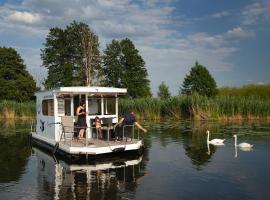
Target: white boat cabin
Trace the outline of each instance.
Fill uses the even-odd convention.
[[[119,95],[124,95],[127,91],[126,89],[105,87],[59,87],[61,88],[45,91],[36,92],[36,106],[37,116],[36,131],[31,131],[33,142],[39,146],[46,148],[54,154],[70,155],[74,156],[87,155],[100,155],[113,153],[134,152],[142,153],[143,142],[139,138],[139,131],[135,135],[134,126],[132,125],[123,125],[116,128],[112,125],[118,122],[118,99]],[[76,126],[77,117],[76,112],[77,108],[82,100],[86,105],[86,119],[87,127],[80,127]],[[98,131],[93,125],[94,120],[98,116],[101,120],[101,126]],[[80,129],[85,129],[84,139],[76,137]]]
[[[60,87],[60,88],[51,90],[36,92],[36,109],[37,113],[36,134],[55,141],[57,142],[61,140],[60,139],[62,132],[62,128],[63,120],[67,121],[71,118],[74,123],[77,119],[76,110],[82,100],[86,105],[86,112],[88,113],[86,116],[87,127],[91,127],[92,123],[96,116],[100,118],[102,123],[106,123],[106,119],[111,120],[112,123],[118,123],[118,95],[124,95],[128,90],[120,88],[98,87]],[[86,137],[89,139],[93,137],[92,130],[91,128],[87,128],[86,131],[87,132]]]

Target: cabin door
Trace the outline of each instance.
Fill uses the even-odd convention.
[[[76,111],[78,107],[79,106],[81,101],[85,101],[85,95],[74,95],[73,98],[73,103],[74,107],[73,105],[74,111],[74,116],[76,116]]]

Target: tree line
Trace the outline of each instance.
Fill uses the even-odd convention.
[[[129,98],[151,97],[150,82],[144,60],[131,40],[127,38],[120,40],[113,39],[106,47],[104,51],[100,53],[99,46],[99,39],[94,30],[84,23],[74,21],[64,28],[54,27],[50,29],[45,41],[44,46],[41,50],[42,67],[48,68],[48,75],[43,83],[45,89],[54,88],[64,86],[102,86],[127,88]],[[12,48],[0,47],[0,90],[1,94],[0,99],[6,99],[18,101],[27,101],[32,99],[37,88],[34,79],[26,69],[26,67],[20,55]],[[191,94],[195,92],[202,95],[211,96],[215,96],[218,90],[214,79],[205,66],[201,66],[197,61],[189,73],[185,78],[180,88],[180,94]],[[159,86],[157,95],[162,99],[171,97],[168,86],[163,81]]]

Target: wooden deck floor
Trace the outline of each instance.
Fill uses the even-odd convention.
[[[134,139],[130,141],[130,138],[127,142],[125,139],[120,141],[118,141],[110,140],[110,141],[98,139],[88,139],[87,144],[85,139],[80,140],[76,139],[72,139],[72,140],[61,141],[60,144],[63,144],[72,147],[85,147],[83,146],[92,147],[98,147],[115,146],[122,145],[133,144],[137,143],[139,141],[138,139]]]

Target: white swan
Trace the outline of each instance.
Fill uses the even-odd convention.
[[[207,135],[207,141],[208,145],[209,143],[213,145],[217,145],[215,146],[220,145],[224,145],[224,143],[222,143],[226,140],[224,139],[213,139],[209,141],[209,134],[210,134],[208,130],[206,131]]]
[[[246,142],[242,143],[241,143],[237,145],[237,135],[233,135],[233,136],[235,139],[235,147],[237,147],[238,146],[241,150],[246,151],[250,151],[251,149],[254,145],[248,144],[250,143],[244,143]]]

